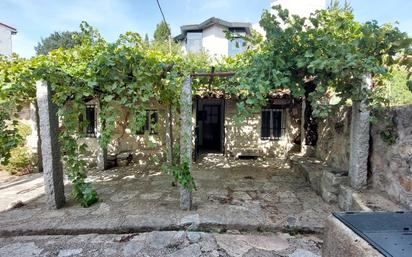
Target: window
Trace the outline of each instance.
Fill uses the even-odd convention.
[[[79,119],[80,125],[86,137],[96,137],[96,129],[97,125],[96,112],[96,106],[93,104],[86,104],[85,114],[84,115],[80,115]],[[84,121],[84,116],[85,118],[85,124]]]
[[[283,109],[263,109],[262,111],[261,130],[261,138],[264,140],[279,140],[283,135],[285,129],[284,126],[285,122],[284,121],[285,118]]]
[[[229,40],[228,54],[229,56],[233,56],[240,53],[244,52],[246,49],[247,45],[246,41],[241,37],[246,36],[246,30],[243,28],[230,28],[229,30],[235,37],[231,40]]]
[[[157,134],[158,132],[158,111],[156,110],[146,110],[146,119],[145,123],[142,127],[137,133],[138,134],[144,134],[147,130],[149,134]]]
[[[202,48],[202,32],[188,32],[186,38],[186,50],[189,52],[193,53],[197,53],[201,52]]]
[[[244,52],[246,49],[247,44],[243,38],[235,38],[231,40],[229,40],[229,50],[228,54],[229,56],[233,56],[240,53]]]

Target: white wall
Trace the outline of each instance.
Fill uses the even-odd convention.
[[[10,29],[4,27],[0,25],[0,54],[10,56],[12,53],[12,37]]]
[[[283,9],[284,8],[288,9],[291,15],[292,14],[298,15],[302,17],[307,17],[316,10],[326,8],[326,0],[275,0],[273,1],[272,2],[272,6],[277,5],[281,5]]]
[[[228,46],[229,44],[228,39],[226,39],[224,31],[228,29],[227,28],[219,25],[214,25],[210,27],[203,30],[203,47],[211,56],[216,57],[228,56]]]

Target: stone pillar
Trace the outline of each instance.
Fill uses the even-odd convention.
[[[43,164],[43,168],[46,198],[49,208],[54,209],[61,208],[65,202],[63,175],[63,168],[62,166],[60,148],[58,138],[58,125],[57,107],[52,102],[51,98],[52,94],[50,86],[49,87],[45,81],[36,81],[36,90],[37,102],[39,110],[39,120],[41,143],[41,149]]]
[[[180,154],[181,164],[184,159],[189,160],[189,170],[191,173],[192,167],[192,95],[191,80],[190,76],[184,80],[181,93],[180,106],[180,117],[181,121],[180,130]],[[188,190],[180,186],[180,208],[186,210],[190,210],[192,206],[192,193]]]
[[[37,161],[38,172],[43,172],[43,166],[41,142],[40,130],[40,126],[39,110],[37,102],[35,102],[35,110],[36,124],[36,128],[37,146],[37,151],[38,163]]]
[[[305,118],[306,102],[305,97],[302,97],[301,110],[302,113],[301,114],[300,134],[301,134],[301,153],[304,157],[306,154],[307,149],[306,146],[306,136],[304,122],[305,124]]]
[[[166,113],[165,126],[165,130],[166,158],[167,162],[169,165],[173,164],[173,144],[172,117],[172,107],[170,104]]]
[[[102,148],[99,144],[99,146],[97,154],[97,166],[98,170],[102,171],[107,169],[107,149]]]
[[[367,109],[367,105],[365,101],[353,101],[352,106],[351,132],[350,135],[350,151],[349,170],[350,184],[354,189],[358,190],[365,186],[367,182],[367,168],[369,152],[370,123],[369,119],[370,115],[370,111]],[[370,88],[372,83],[370,75],[365,75],[362,84],[362,88]]]
[[[97,166],[98,170],[102,171],[107,169],[108,167],[107,155],[108,155],[107,151],[107,147],[105,148],[102,147],[99,142],[97,153]],[[96,105],[96,117],[97,121],[96,132],[96,136],[99,141],[100,138],[103,125],[99,118],[100,109],[100,105],[98,102]]]

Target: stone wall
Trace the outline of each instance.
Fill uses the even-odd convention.
[[[384,192],[393,200],[408,206],[412,208],[412,105],[394,107],[386,110],[381,114],[374,113],[373,115],[377,117],[377,122],[371,124],[371,136],[370,140],[371,144],[368,167],[369,171],[369,183],[375,188]],[[316,156],[320,159],[325,161],[330,165],[341,169],[348,170],[349,158],[349,145],[350,131],[351,111],[351,107],[345,107],[327,119],[319,122],[319,138],[316,150]],[[393,144],[389,144],[382,139],[381,132],[389,130],[393,130],[392,134],[396,140]],[[385,120],[385,116],[387,120],[393,120],[394,127],[389,126]]]
[[[224,125],[224,152],[229,156],[236,157],[240,155],[268,156],[273,157],[286,157],[291,151],[299,151],[299,145],[294,144],[295,139],[300,135],[300,104],[289,105],[284,109],[285,121],[285,130],[282,137],[278,140],[262,140],[260,136],[261,132],[261,114],[257,112],[240,124],[234,122],[237,111],[236,100],[226,100],[224,106],[225,106]],[[108,148],[108,154],[113,156],[121,153],[128,152],[132,153],[134,161],[141,164],[145,164],[150,157],[156,156],[160,159],[164,158],[166,118],[167,108],[152,100],[148,109],[157,110],[159,123],[158,134],[154,135],[137,135],[132,133],[127,127],[127,110],[123,109],[119,106],[119,116],[116,123],[116,128]],[[99,146],[97,138],[86,137],[88,138],[81,138],[78,143],[87,143],[88,151],[83,158],[92,166],[96,165],[97,157]],[[21,117],[23,121],[32,121],[34,112],[28,104],[21,113]],[[176,143],[179,139],[179,132],[178,127],[174,126],[174,139]],[[196,107],[194,104],[193,113],[193,130],[196,122]],[[29,144],[36,147],[37,137],[33,136],[34,140]],[[175,112],[174,117],[174,124],[179,118]],[[36,129],[33,123],[33,135],[36,135]],[[87,104],[96,104],[94,99]],[[97,116],[98,110],[95,111]]]
[[[350,145],[351,115],[351,107],[341,107],[340,111],[335,112],[329,117],[318,122],[318,140],[316,148],[316,157],[327,162],[330,166],[337,167],[341,169],[348,170],[349,164]]]
[[[293,141],[300,135],[300,109],[298,105],[291,105],[284,109],[283,114],[285,117],[284,131],[282,137],[278,140],[261,140],[261,112],[253,114],[240,124],[235,123],[235,117],[237,112],[236,101],[232,100],[227,100],[225,106],[225,151],[228,155],[233,156],[249,155],[256,156],[278,157],[283,158],[293,151],[298,150],[299,146],[295,145]]]
[[[394,126],[393,134],[396,139],[395,143],[390,145],[382,140],[381,132],[389,130],[383,119],[383,115],[378,116],[379,122],[371,126],[372,142],[370,160],[370,169],[372,173],[372,182],[373,186],[384,191],[394,200],[412,208],[412,104],[405,106],[392,108],[385,113],[387,117],[393,120]]]

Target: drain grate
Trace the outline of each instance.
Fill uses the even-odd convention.
[[[334,213],[333,215],[370,244],[382,254],[389,257],[408,257],[412,256],[412,212],[350,212],[346,212],[342,213]]]

